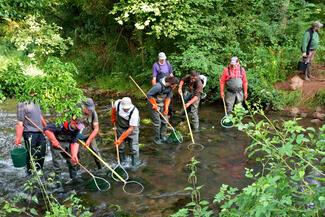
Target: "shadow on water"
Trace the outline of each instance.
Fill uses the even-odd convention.
[[[223,116],[222,105],[205,105],[200,107],[200,122],[202,131],[194,135],[196,141],[204,145],[205,149],[200,152],[189,151],[186,146],[191,143],[189,135],[184,134],[184,143],[179,145],[169,144],[157,146],[152,141],[153,136],[151,124],[146,125],[142,124],[140,132],[140,143],[144,144],[140,151],[140,157],[143,161],[143,165],[136,170],[128,170],[131,179],[141,182],[145,188],[141,195],[135,196],[125,194],[122,189],[123,184],[112,179],[109,170],[105,169],[96,172],[94,160],[86,150],[82,148],[80,161],[98,176],[107,178],[111,184],[111,188],[106,192],[95,191],[86,184],[92,180],[88,174],[81,171],[80,182],[69,185],[64,185],[62,189],[58,189],[56,193],[59,197],[64,195],[71,190],[76,190],[85,202],[87,206],[91,207],[96,216],[105,216],[112,211],[112,205],[118,205],[132,216],[146,216],[151,217],[168,216],[189,201],[189,195],[182,190],[187,186],[187,171],[186,165],[194,155],[201,162],[198,171],[198,183],[205,186],[202,190],[202,198],[212,199],[216,193],[221,184],[227,184],[241,189],[251,183],[245,176],[245,168],[256,168],[256,165],[251,165],[244,154],[244,150],[249,143],[249,139],[236,129],[225,129],[220,126],[219,122]],[[10,148],[14,137],[14,129],[16,117],[15,110],[0,112],[0,146],[1,150],[0,163],[0,170],[2,175],[0,179],[1,197],[9,197],[21,190],[25,177],[24,169],[17,169],[12,166],[9,155]],[[110,99],[101,99],[97,101],[102,135],[102,139],[99,145],[103,159],[114,167],[116,162],[115,157],[116,152],[112,142],[114,138],[109,116],[110,109]],[[142,119],[149,118],[149,112],[143,101],[135,103],[140,106],[140,114]],[[52,167],[50,152],[48,150],[45,165],[45,173],[51,172]],[[63,176],[68,180],[68,174],[64,162],[62,166],[65,170]],[[275,114],[272,118],[280,118]]]

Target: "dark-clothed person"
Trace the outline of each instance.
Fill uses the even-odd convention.
[[[43,118],[40,106],[32,102],[25,102],[17,104],[17,114],[16,135],[15,144],[20,147],[21,143],[21,139],[23,136],[24,140],[25,146],[28,152],[27,159],[27,174],[30,175],[33,169],[39,170],[43,168],[46,150],[46,141],[44,136],[40,130],[33,124],[35,124],[41,129],[47,124]],[[34,160],[36,168],[32,168],[32,162],[31,155]],[[32,121],[32,123],[26,119],[26,117]]]
[[[169,107],[173,94],[173,89],[177,86],[178,80],[177,78],[170,76],[164,78],[158,82],[148,91],[147,96],[148,99],[151,104],[152,108],[151,110],[155,136],[154,139],[154,143],[159,144],[166,142],[166,134],[167,128],[165,119],[156,111],[160,111],[168,121],[168,116]]]
[[[220,80],[220,94],[222,99],[225,100],[227,113],[233,112],[232,111],[235,103],[242,103],[244,99],[246,100],[248,96],[248,84],[246,76],[246,72],[244,68],[240,66],[238,57],[232,57],[230,63],[228,67],[224,68],[222,76]],[[226,86],[227,91],[225,96],[224,90]]]
[[[318,35],[319,30],[323,27],[323,24],[318,21],[315,21],[309,29],[305,31],[302,42],[302,46],[301,47],[303,59],[304,61],[307,65],[305,72],[305,80],[309,81],[309,80],[314,77],[311,75],[311,65],[312,63],[318,47],[319,41],[319,33]]]
[[[56,176],[59,177],[62,171],[61,169],[60,162],[61,156],[65,157],[69,170],[69,174],[71,179],[76,179],[78,169],[77,164],[79,161],[79,145],[77,142],[77,138],[81,129],[81,125],[75,120],[71,120],[70,122],[66,121],[61,125],[57,126],[54,124],[48,124],[44,129],[45,134],[48,138],[52,145],[51,148],[52,160]],[[64,153],[60,150],[60,146],[67,152],[71,155],[71,158]]]
[[[99,157],[100,155],[99,150],[97,146],[96,137],[99,131],[99,125],[98,116],[96,111],[94,102],[91,98],[87,98],[87,99],[84,103],[83,108],[83,112],[84,116],[82,119],[83,123],[85,127],[81,132],[84,138],[82,139],[84,140],[86,145],[92,149]],[[93,156],[95,162],[98,169],[102,168],[100,161],[94,156]]]
[[[189,113],[192,118],[192,125],[193,129],[195,132],[199,131],[199,115],[198,113],[201,96],[203,92],[203,84],[200,77],[199,73],[195,71],[192,71],[191,74],[184,76],[181,80],[179,84],[179,88],[178,91],[180,95],[184,84],[185,86],[184,97],[185,105],[186,109],[190,109]]]
[[[135,166],[139,163],[139,130],[140,120],[139,111],[132,103],[131,99],[128,97],[124,97],[124,98],[117,100],[114,104],[111,117],[113,125],[117,126],[116,127],[117,133],[117,139],[115,143],[119,148],[119,153],[121,162],[125,162],[125,150],[127,144],[128,146],[132,161],[132,165]]]

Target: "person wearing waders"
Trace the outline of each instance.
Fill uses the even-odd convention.
[[[224,68],[222,76],[220,80],[220,95],[223,100],[225,100],[226,104],[226,109],[228,114],[232,112],[235,103],[241,103],[248,98],[248,84],[246,76],[246,73],[244,68],[240,66],[238,57],[232,57],[230,63],[228,67]],[[224,93],[225,85],[227,90],[226,94]]]
[[[142,163],[139,159],[139,128],[140,120],[139,111],[132,103],[131,99],[128,96],[118,100],[114,103],[112,110],[111,118],[112,124],[116,127],[117,135],[117,140],[113,143],[119,147],[119,152],[121,163],[126,162],[125,152],[126,146],[127,143],[129,150],[129,154],[131,157],[132,166],[138,166]]]
[[[84,116],[83,115],[82,121],[85,127],[82,131],[81,133],[84,137],[81,139],[85,141],[85,145],[89,147],[99,156],[100,156],[99,150],[98,150],[96,141],[96,137],[99,131],[99,124],[97,112],[95,110],[95,106],[94,102],[91,98],[87,98],[85,102],[83,102],[83,107],[82,111]],[[98,169],[102,168],[100,161],[94,156],[93,155],[95,163]]]
[[[27,176],[31,175],[33,170],[36,169],[37,171],[43,169],[44,162],[46,150],[46,140],[42,132],[33,124],[34,122],[40,129],[46,126],[46,122],[43,117],[41,111],[40,106],[31,101],[29,102],[18,103],[17,108],[17,116],[16,131],[15,142],[16,146],[21,146],[21,139],[24,138],[24,142],[28,153],[27,158],[26,170]],[[32,161],[31,156],[35,163],[35,169],[32,165]],[[28,119],[29,119],[33,122],[32,124]]]
[[[195,133],[199,131],[199,117],[198,112],[201,96],[203,92],[203,84],[201,80],[200,76],[198,72],[193,70],[192,72],[191,70],[191,74],[184,76],[180,81],[178,89],[179,94],[181,94],[183,86],[185,83],[184,99],[186,109],[190,109],[190,114],[192,118],[192,127]]]
[[[163,78],[167,76],[173,76],[173,70],[171,65],[167,59],[166,55],[164,52],[160,52],[158,55],[158,61],[153,64],[152,71],[152,80],[151,82],[153,86]]]
[[[71,180],[67,184],[71,182],[76,182],[77,178],[79,151],[79,145],[77,139],[80,131],[84,126],[78,122],[74,116],[71,121],[66,121],[62,124],[58,126],[54,124],[48,124],[44,129],[44,133],[52,144],[51,148],[52,160],[56,177],[60,177],[62,171],[60,165],[61,154],[65,158],[69,169],[69,173]],[[61,151],[60,147],[67,151],[71,156],[71,158]]]
[[[318,47],[319,41],[319,33],[318,35],[319,30],[323,27],[323,24],[316,20],[308,30],[306,30],[304,34],[301,48],[303,61],[307,66],[304,73],[305,75],[305,80],[310,81],[311,78],[315,78],[311,75],[311,65]]]
[[[168,119],[168,115],[169,107],[173,94],[173,89],[175,89],[178,83],[178,78],[171,76],[167,76],[158,82],[148,91],[147,96],[151,106],[151,112],[152,120],[154,127],[154,135],[155,133],[154,142],[155,144],[160,145],[167,142],[166,134],[167,130],[166,122],[164,118],[157,112],[159,111],[163,114],[167,121]]]

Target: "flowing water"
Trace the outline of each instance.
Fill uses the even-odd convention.
[[[81,177],[84,182],[71,188],[65,187],[56,194],[62,197],[70,190],[74,189],[85,202],[86,206],[90,207],[96,216],[114,216],[113,206],[117,205],[132,216],[138,216],[153,217],[168,216],[190,201],[190,196],[183,189],[189,185],[187,181],[188,171],[186,166],[194,155],[200,162],[197,176],[199,185],[204,185],[201,196],[211,201],[221,185],[226,184],[239,188],[247,186],[251,182],[244,177],[246,167],[258,169],[256,165],[250,162],[244,154],[244,150],[249,143],[249,139],[236,129],[225,129],[220,126],[219,121],[224,115],[222,105],[203,105],[200,109],[200,122],[202,130],[199,134],[194,134],[195,141],[205,146],[204,150],[199,152],[188,151],[187,146],[190,142],[189,134],[184,134],[184,143],[176,145],[172,144],[156,145],[152,142],[153,138],[152,124],[141,124],[140,141],[141,145],[140,154],[143,164],[136,170],[128,170],[131,179],[141,182],[145,188],[141,195],[135,196],[125,194],[122,190],[122,184],[116,182],[107,174],[108,170],[104,170],[96,173],[105,177],[111,182],[111,188],[106,192],[91,191],[84,186],[89,180],[89,176],[83,172]],[[14,134],[14,127],[16,118],[15,107],[0,108],[0,145],[1,149],[0,166],[0,196],[4,198],[10,197],[22,191],[22,184],[26,178],[24,169],[14,168],[10,159],[9,152],[13,142]],[[113,133],[109,115],[110,101],[106,99],[97,100],[98,105],[97,110],[99,114],[102,140],[99,145],[103,159],[114,166],[116,153],[113,144]],[[80,162],[95,172],[95,164],[89,153],[84,148],[81,152]],[[148,109],[144,102],[138,102],[141,119],[149,118]],[[45,165],[45,173],[49,173],[51,169],[51,156],[48,150]],[[181,126],[188,132],[184,123],[175,127],[177,128]],[[68,172],[63,174],[68,180]]]

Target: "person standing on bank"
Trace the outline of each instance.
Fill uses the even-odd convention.
[[[129,97],[125,97],[118,100],[114,104],[112,111],[111,118],[113,126],[115,126],[117,131],[117,135],[118,139],[113,143],[119,147],[119,152],[121,163],[126,162],[125,153],[125,144],[127,143],[129,147],[129,153],[131,156],[132,162],[132,166],[137,166],[140,164],[139,155],[139,130],[140,120],[139,111],[132,103],[131,99]]]
[[[319,33],[318,35],[319,30],[323,27],[323,24],[318,21],[315,21],[309,29],[305,31],[303,38],[301,49],[304,62],[308,64],[307,65],[305,72],[305,80],[309,81],[309,80],[314,77],[311,75],[311,65],[313,61],[319,42]]]
[[[39,170],[43,169],[44,162],[46,150],[46,140],[43,134],[34,124],[35,124],[41,129],[46,126],[46,122],[44,119],[39,105],[38,105],[33,102],[25,102],[17,104],[17,115],[16,132],[15,143],[17,146],[21,146],[21,140],[23,136],[25,145],[28,152],[27,158],[27,162],[26,171],[28,176],[32,174],[33,169],[31,156],[32,157],[36,167],[35,169]],[[28,120],[29,118],[33,123]]]
[[[99,150],[98,150],[96,141],[96,137],[99,131],[99,124],[97,112],[95,110],[95,106],[94,102],[91,98],[87,98],[85,102],[83,102],[83,107],[82,111],[84,115],[83,119],[83,123],[85,127],[82,131],[81,134],[83,135],[86,146],[90,147],[96,154],[100,156]],[[97,168],[100,169],[102,168],[100,161],[94,156],[93,155]]]
[[[228,67],[224,68],[222,76],[220,80],[220,95],[223,100],[225,100],[226,104],[226,109],[228,114],[232,112],[235,103],[241,103],[248,98],[248,84],[246,76],[246,73],[244,68],[240,66],[238,57],[232,57],[230,63]],[[226,86],[226,91],[227,89],[226,96],[224,92],[225,85]]]
[[[154,139],[154,143],[160,145],[167,141],[166,134],[167,128],[165,119],[157,112],[160,111],[168,121],[169,106],[173,95],[173,90],[177,86],[178,82],[178,78],[171,76],[167,76],[158,82],[148,91],[147,96],[148,99],[151,104],[152,108],[151,112],[152,114],[152,119],[154,127],[154,131],[155,135]]]
[[[153,77],[151,82],[153,86],[163,78],[167,76],[173,76],[173,72],[172,67],[168,60],[164,52],[160,52],[158,55],[158,61],[153,64],[152,71]]]
[[[186,109],[190,108],[190,114],[192,118],[192,125],[194,132],[198,132],[199,130],[199,117],[198,112],[201,95],[203,92],[203,84],[200,77],[199,73],[196,71],[192,70],[190,74],[183,77],[180,81],[178,89],[179,94],[181,94],[184,83],[186,86],[184,94],[184,100],[186,104],[185,105]]]

